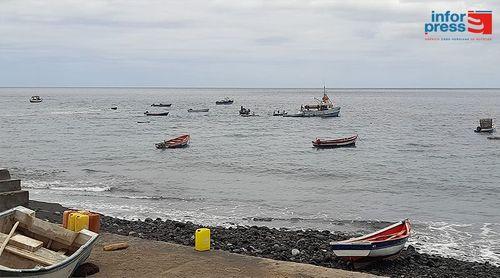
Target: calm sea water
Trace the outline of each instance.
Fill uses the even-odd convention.
[[[487,135],[473,133],[480,117],[500,118],[500,90],[329,90],[329,94],[342,108],[340,117],[327,119],[274,117],[270,115],[274,109],[297,110],[300,106],[322,96],[322,89],[176,89],[114,88],[1,88],[0,93],[0,166],[9,168],[14,176],[21,178],[33,199],[89,209],[125,218],[159,217],[208,224],[230,225],[237,224],[357,231],[367,231],[390,222],[410,218],[415,225],[411,244],[423,251],[469,260],[500,262],[500,141],[487,140]],[[355,148],[315,150],[310,142],[317,137],[341,137],[359,133],[359,140]],[[183,133],[192,134],[191,146],[185,149],[157,150],[153,144]],[[237,115],[240,104],[250,108],[261,116],[244,118]],[[234,97],[235,103],[229,106],[216,106],[215,101],[226,96]],[[144,117],[145,111],[171,111],[168,117]],[[31,104],[27,100],[34,94],[44,97],[43,103]],[[210,113],[188,113],[187,108],[210,108]],[[150,103],[173,103],[171,108],[152,108]]]

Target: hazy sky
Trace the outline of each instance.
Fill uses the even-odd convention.
[[[190,86],[269,87],[320,87],[324,84],[330,87],[500,87],[500,44],[497,38],[500,1],[356,0],[317,0],[259,1],[243,0],[109,1],[99,0],[61,1],[0,0],[0,86]],[[493,40],[489,42],[424,41],[423,27],[432,10],[465,11],[469,9],[493,10]]]

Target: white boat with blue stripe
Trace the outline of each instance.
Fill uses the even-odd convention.
[[[392,256],[398,254],[404,247],[410,235],[411,229],[410,221],[408,219],[395,223],[383,229],[367,235],[338,242],[331,243],[331,247],[334,254],[339,257],[344,257],[352,261],[368,257],[373,257],[382,258]]]

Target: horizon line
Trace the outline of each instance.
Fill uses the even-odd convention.
[[[232,87],[190,86],[0,86],[0,89],[19,88],[40,89],[49,88],[97,88],[95,89],[104,88],[124,88],[122,89],[131,88],[156,89],[317,89],[322,87]],[[325,87],[328,89],[339,90],[370,89],[411,90],[419,89],[428,90],[444,90],[448,89],[457,90],[467,90],[472,89],[479,90],[500,89],[500,87]]]

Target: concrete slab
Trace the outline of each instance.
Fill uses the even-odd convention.
[[[11,178],[10,174],[8,170],[4,168],[0,168],[0,180],[9,180]]]
[[[16,179],[9,179],[7,180],[0,180],[0,192],[18,191],[21,190],[21,181]]]
[[[16,191],[6,192],[0,193],[0,211],[3,211],[20,205],[23,206],[28,206],[29,199],[29,195],[28,191],[20,190],[21,191]]]
[[[294,263],[241,255],[218,250],[213,250],[205,252],[197,252],[191,247],[164,242],[144,240],[139,238],[122,236],[105,233],[101,236],[88,261],[99,266],[101,272],[91,277],[290,277],[324,277],[353,278],[378,277],[370,274],[320,267],[306,264]],[[131,246],[126,250],[109,251],[102,251],[102,245],[126,241]]]

